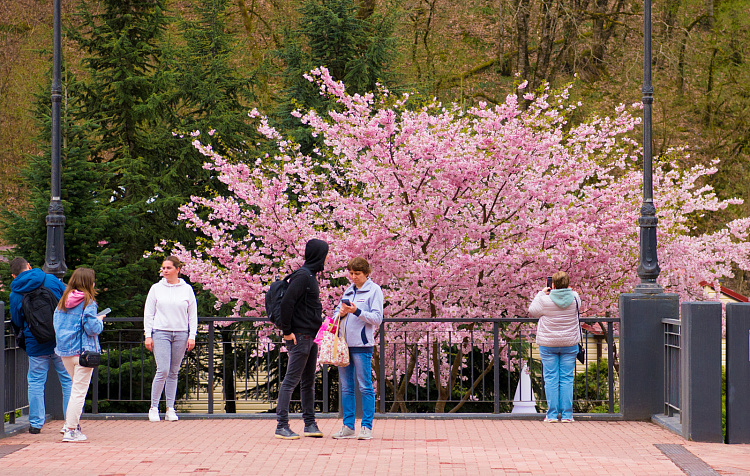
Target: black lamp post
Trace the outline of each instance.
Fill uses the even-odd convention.
[[[640,254],[637,272],[641,281],[634,290],[639,293],[653,294],[662,293],[662,288],[656,282],[660,272],[657,255],[657,240],[656,229],[658,221],[655,207],[653,203],[652,162],[652,115],[653,91],[651,69],[651,0],[644,0],[644,60],[643,109],[644,113],[643,130],[643,201],[638,221],[640,229]]]
[[[64,242],[64,227],[66,219],[60,197],[61,193],[61,160],[60,156],[61,146],[60,140],[61,136],[60,128],[62,92],[61,75],[61,17],[60,0],[53,0],[53,77],[51,90],[52,110],[51,166],[51,198],[46,219],[47,229],[46,254],[43,270],[62,279],[68,269],[65,263]]]

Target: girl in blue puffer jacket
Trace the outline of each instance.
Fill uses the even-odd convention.
[[[103,330],[103,315],[97,316],[97,309],[95,283],[95,272],[91,269],[82,267],[75,270],[71,277],[54,314],[54,323],[56,338],[55,353],[61,356],[64,365],[72,380],[72,388],[69,402],[67,406],[63,439],[64,442],[79,442],[88,439],[80,430],[79,421],[94,368],[84,367],[79,364],[79,356],[82,351],[100,351],[98,336]]]

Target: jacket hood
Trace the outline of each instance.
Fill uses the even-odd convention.
[[[71,291],[68,295],[66,299],[65,308],[67,309],[71,309],[75,307],[83,301],[85,297],[84,293],[76,289]]]
[[[44,281],[46,277],[46,273],[40,268],[33,268],[33,269],[22,272],[11,282],[11,291],[19,293],[27,293],[34,290],[43,285]]]
[[[563,309],[567,308],[574,302],[575,298],[572,289],[568,288],[564,288],[562,289],[552,289],[549,295],[552,301],[559,307]]]
[[[329,246],[325,241],[318,239],[311,239],[306,243],[305,254],[305,262],[303,266],[310,270],[313,274],[321,271],[324,269],[325,261],[329,250]]]
[[[178,282],[174,284],[169,283],[167,279],[166,278],[162,278],[159,282],[159,284],[169,287],[181,286],[182,285],[187,285],[187,283],[183,280],[185,279],[179,278]]]

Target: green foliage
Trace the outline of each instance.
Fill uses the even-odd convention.
[[[574,393],[574,411],[583,413],[586,412],[608,412],[608,361],[605,357],[595,362],[589,363],[585,372],[575,374]]]
[[[335,108],[333,104],[320,96],[317,85],[311,83],[303,77],[304,72],[325,65],[336,80],[343,81],[349,92],[363,94],[376,89],[376,82],[386,82],[390,76],[389,68],[395,57],[395,41],[393,37],[393,16],[375,14],[363,19],[358,14],[358,2],[351,0],[311,0],[303,3],[300,20],[296,27],[284,31],[284,48],[276,52],[285,63],[284,78],[286,87],[277,117],[282,129],[289,131],[295,140],[302,145],[302,151],[309,151],[314,143],[306,128],[288,114],[297,108],[314,109],[320,112]]]
[[[65,86],[62,116],[62,200],[66,217],[65,236],[66,262],[70,270],[86,265],[96,270],[100,302],[112,308],[115,316],[140,316],[148,289],[158,276],[158,261],[144,258],[162,239],[173,239],[194,246],[194,234],[177,220],[180,206],[189,201],[191,196],[210,196],[222,188],[202,166],[205,158],[194,149],[189,138],[174,137],[173,130],[202,130],[201,140],[226,156],[258,140],[247,119],[247,103],[252,100],[253,78],[242,77],[231,62],[233,38],[224,25],[228,0],[197,4],[195,20],[179,20],[182,42],[170,42],[164,33],[172,20],[166,16],[164,0],[149,0],[135,3],[106,0],[95,13],[86,2],[77,7],[81,24],[67,33],[84,53],[82,80],[64,72]],[[3,240],[16,246],[12,254],[25,256],[35,267],[44,263],[47,207],[49,203],[51,126],[48,85],[37,93],[35,116],[41,130],[37,140],[44,153],[30,157],[20,179],[30,190],[29,208],[22,213],[4,208],[0,214]],[[214,129],[222,134],[208,135]]]

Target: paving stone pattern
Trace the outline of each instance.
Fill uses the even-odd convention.
[[[186,420],[154,423],[141,420],[81,420],[82,427],[89,440],[82,443],[62,443],[59,431],[62,421],[48,422],[39,436],[23,433],[0,440],[0,472],[3,476],[22,475],[156,475],[161,476],[190,474],[231,475],[410,475],[603,475],[681,475],[686,474],[658,448],[657,444],[682,445],[687,451],[722,475],[750,475],[750,445],[701,444],[690,442],[649,422],[578,421],[570,424],[515,420],[435,420],[375,419],[373,440],[334,440],[329,437],[342,425],[340,420],[322,419],[317,422],[327,438],[302,438],[290,441],[273,438],[275,420]],[[292,422],[292,429],[302,434],[302,421],[296,417]],[[5,446],[14,451],[2,451]]]

